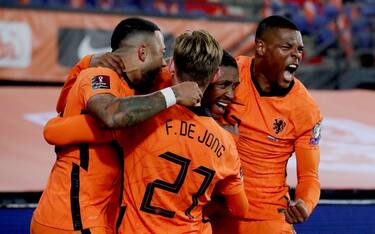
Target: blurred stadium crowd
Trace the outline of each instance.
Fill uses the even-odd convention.
[[[374,89],[375,85],[374,63],[375,47],[375,0],[256,0],[252,1],[240,0],[179,0],[175,1],[169,0],[75,0],[0,0],[0,2],[10,5],[18,5],[46,8],[61,8],[69,10],[94,10],[127,13],[176,16],[183,17],[217,18],[235,20],[250,20],[254,21],[272,14],[284,15],[293,20],[299,27],[304,37],[305,49],[304,68],[299,72],[303,73],[303,82],[310,88],[320,88],[335,89],[356,88],[360,87]],[[308,83],[317,76],[321,77],[320,82]],[[353,76],[361,76],[353,81]],[[345,84],[341,84],[343,80]]]

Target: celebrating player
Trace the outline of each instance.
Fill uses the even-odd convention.
[[[166,108],[164,94],[157,92],[147,95],[132,97],[136,90],[142,90],[151,84],[155,76],[165,64],[163,57],[165,49],[163,38],[159,28],[152,22],[138,18],[128,18],[119,23],[112,34],[111,45],[113,52],[123,59],[127,69],[121,78],[114,70],[102,67],[85,69],[76,80],[68,79],[59,100],[58,107],[64,117],[89,113],[99,119],[104,125],[112,127],[122,127],[129,126],[142,121],[161,111]],[[81,144],[57,148],[57,159],[50,175],[47,186],[34,213],[31,228],[32,233],[48,232],[61,233],[77,231],[96,233],[114,233],[116,217],[118,213],[120,196],[120,176],[121,160],[117,157],[119,148],[110,144],[90,144]],[[185,82],[172,87],[178,104],[193,105],[199,102],[202,93],[197,84],[193,82]]]
[[[309,216],[318,202],[320,194],[320,185],[318,177],[318,166],[320,158],[319,148],[321,115],[317,105],[301,82],[294,77],[294,73],[297,69],[302,58],[303,48],[302,36],[296,25],[287,19],[280,16],[271,16],[260,21],[256,32],[255,41],[255,57],[238,56],[237,60],[240,74],[240,83],[235,92],[235,103],[231,104],[229,116],[235,116],[239,126],[240,135],[237,145],[243,167],[245,188],[249,204],[249,208],[245,218],[225,217],[217,218],[213,220],[214,233],[294,233],[292,224],[304,222]],[[289,188],[286,182],[286,167],[289,159],[294,152],[296,156],[298,184],[296,188],[295,201],[291,201],[288,194]]]
[[[187,109],[179,106],[163,112],[156,117],[142,123],[135,127],[122,130],[118,138],[130,156],[125,154],[124,197],[124,203],[127,207],[121,230],[132,233],[164,232],[165,229],[175,232],[191,231],[199,233],[211,231],[201,222],[202,216],[202,206],[209,201],[214,185],[219,181],[216,191],[226,195],[228,205],[233,215],[241,216],[247,207],[246,200],[242,191],[239,161],[234,160],[235,150],[232,137],[215,123],[211,118],[199,116]],[[209,77],[213,77],[214,66],[218,64],[217,60],[219,45],[208,33],[199,31],[181,35],[176,42],[174,53],[174,66],[170,66],[175,81],[192,80],[199,82],[202,91],[208,85]],[[224,70],[215,91],[222,89],[214,100],[227,100],[232,98],[233,89],[238,83],[238,74],[229,74]],[[201,114],[207,112],[195,107],[194,112]],[[201,49],[202,53],[195,53],[194,45]],[[162,204],[170,210],[155,206],[154,204]],[[226,53],[225,61],[230,60],[230,55]],[[187,60],[196,62],[192,64],[185,64]],[[144,152],[154,152],[148,155]],[[207,45],[209,50],[205,49]],[[186,186],[184,182],[186,177]]]

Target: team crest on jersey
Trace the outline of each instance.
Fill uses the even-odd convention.
[[[93,90],[100,89],[110,89],[110,77],[105,75],[100,75],[92,77],[91,82],[92,88]]]
[[[312,130],[312,135],[310,139],[310,144],[314,145],[318,145],[321,137],[321,124],[320,122],[316,124]]]
[[[277,134],[281,133],[284,129],[286,125],[285,121],[281,119],[275,119],[273,125],[273,129],[274,129],[276,134]]]

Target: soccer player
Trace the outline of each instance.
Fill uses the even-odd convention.
[[[294,233],[292,224],[304,222],[309,216],[318,202],[320,194],[320,185],[318,175],[318,168],[320,157],[319,149],[321,114],[318,106],[301,82],[293,76],[299,66],[304,49],[301,33],[295,24],[282,16],[271,16],[262,20],[257,27],[255,39],[255,57],[238,56],[237,60],[240,76],[240,83],[235,92],[235,103],[231,104],[229,116],[234,116],[240,121],[239,128],[240,134],[237,146],[243,167],[245,188],[249,204],[249,208],[245,218],[225,217],[214,219],[213,224],[214,233]],[[286,182],[286,167],[289,159],[294,152],[297,160],[297,172],[298,182],[295,194],[295,200],[291,201],[288,194],[289,188]]]
[[[220,123],[222,127],[231,132],[236,136],[238,135],[237,123],[228,122],[224,119],[227,114],[227,109],[229,105],[233,102],[235,88],[239,85],[239,76],[237,64],[236,60],[226,51],[224,51],[222,60],[220,66],[220,74],[217,81],[211,82],[207,89],[204,93],[202,100],[202,105],[205,109],[207,113]]]
[[[163,57],[165,49],[163,38],[159,28],[152,22],[139,18],[128,18],[119,23],[112,34],[111,43],[112,50],[122,58],[127,69],[121,78],[114,70],[101,67],[87,69],[81,72],[78,78],[71,86],[67,85],[60,97],[58,108],[63,108],[61,114],[65,117],[89,113],[101,121],[105,126],[114,127],[121,127],[130,126],[146,119],[166,108],[165,98],[162,92],[155,92],[148,95],[143,95],[132,97],[136,90],[140,92],[152,82],[155,76],[165,64]],[[96,233],[114,233],[116,220],[119,207],[121,178],[122,156],[118,147],[112,144],[92,144],[85,143],[57,148],[57,159],[50,175],[47,186],[33,215],[31,226],[31,233],[43,233],[47,232],[60,233],[72,233],[76,231]],[[193,82],[185,82],[169,88],[179,104],[194,105],[199,102],[202,93],[197,84]]]
[[[224,118],[227,106],[233,102],[235,88],[239,83],[239,77],[237,63],[234,57],[226,51],[223,51],[223,55],[220,66],[220,70],[216,80],[212,81],[204,92],[201,103],[203,114],[213,117],[221,126],[237,136],[238,134],[236,123],[226,122]],[[93,143],[105,143],[115,140],[115,133],[108,131],[103,131],[92,126],[97,122],[88,115],[81,116],[61,117],[55,117],[48,121],[44,128],[44,136],[47,142],[53,145],[61,146],[65,145],[76,144],[84,142]],[[114,53],[108,53],[100,55],[91,55],[87,56],[75,66],[70,77],[75,77],[77,73],[89,67],[102,66],[108,67],[114,70],[122,71],[122,63]],[[160,89],[172,85],[171,74],[165,67],[156,79],[162,83],[154,83],[155,87],[152,89]],[[75,131],[80,127],[80,132]],[[64,134],[59,133],[64,132]]]
[[[239,166],[230,155],[227,161],[217,155],[219,148],[219,141],[223,143],[226,152],[235,152],[232,136],[216,125],[211,118],[198,116],[208,114],[205,106],[193,110],[197,115],[185,108],[177,107],[169,111],[165,111],[156,117],[137,126],[121,131],[120,138],[126,152],[135,152],[133,156],[125,156],[125,179],[124,190],[130,197],[125,196],[124,201],[128,199],[125,215],[121,230],[130,233],[156,233],[170,230],[177,233],[187,231],[198,233],[210,232],[211,229],[202,223],[202,206],[210,200],[214,185],[217,181],[224,179],[217,187],[216,192],[226,195],[228,205],[233,214],[239,216],[246,211],[247,202],[241,188]],[[174,76],[183,80],[204,79],[200,86],[204,88],[215,64],[215,56],[219,47],[212,37],[204,32],[185,33],[177,40],[174,53],[176,69],[171,69]],[[238,83],[238,75],[235,60],[226,52],[222,60],[221,74],[216,84],[210,84],[210,91],[215,96],[211,99],[213,107],[218,102],[226,103],[233,98],[233,89]],[[169,217],[173,213],[152,205],[162,203],[168,208],[173,206],[176,210],[175,217]],[[54,133],[58,130],[58,123],[48,122],[45,131]],[[166,181],[154,180],[155,184],[149,182],[154,178],[146,176],[145,172],[155,174],[155,179],[167,177]],[[195,45],[202,50],[202,54],[196,54],[191,45]],[[215,133],[208,131],[207,123],[215,129],[221,129]],[[135,183],[128,180],[138,180],[145,176],[144,182]],[[221,108],[215,107],[217,117],[222,113]],[[194,65],[186,65],[185,60],[196,61]],[[206,64],[211,59],[210,65],[204,69],[202,63]],[[217,134],[225,136],[221,139],[212,136]],[[210,45],[209,51],[204,50],[205,44]],[[144,198],[151,199],[143,203],[139,200]],[[191,161],[192,165],[198,165],[195,169],[188,165]],[[96,140],[104,137],[94,134]],[[232,173],[231,177],[225,177],[226,173]],[[163,171],[159,171],[158,166],[163,167]],[[185,172],[187,181],[183,183]],[[152,200],[152,191],[156,193]],[[176,181],[170,185],[166,182]],[[143,152],[154,152],[149,155]],[[78,134],[82,136],[86,130]],[[164,154],[166,150],[173,152]],[[48,139],[57,143],[55,139]],[[143,190],[139,190],[143,183]],[[85,129],[89,128],[82,123]],[[51,137],[49,132],[45,135]],[[185,156],[180,157],[176,153]],[[206,137],[208,142],[203,141]],[[90,118],[88,122],[94,120]],[[92,127],[90,131],[95,131]],[[92,132],[88,137],[92,137]],[[138,196],[133,196],[136,192]],[[166,201],[171,201],[167,205]]]
[[[167,230],[174,233],[195,233],[210,232],[202,221],[202,208],[210,199],[213,189],[217,185],[216,192],[225,195],[227,204],[233,216],[242,216],[247,209],[247,201],[244,194],[240,170],[240,164],[232,136],[218,125],[212,118],[195,114],[195,108],[188,109],[181,106],[175,106],[144,122],[136,128],[132,128],[121,132],[120,141],[126,149],[124,160],[124,201],[122,205],[126,205],[126,212],[120,228],[122,233],[163,233]],[[176,38],[173,57],[175,72],[173,76],[174,82],[191,81],[197,82],[202,91],[207,87],[220,62],[222,53],[218,42],[210,35],[203,31],[194,31],[185,33]]]

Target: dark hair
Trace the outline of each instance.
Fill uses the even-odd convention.
[[[156,31],[160,31],[160,29],[157,25],[152,22],[148,20],[136,17],[132,17],[123,20],[116,26],[112,34],[111,41],[111,45],[112,51],[114,51],[119,48],[121,41],[125,39],[131,35],[135,33],[145,32],[149,33],[153,33]]]
[[[285,28],[300,31],[296,25],[291,21],[288,19],[282,16],[274,15],[263,19],[259,24],[256,31],[255,40],[263,39],[264,34],[269,31],[279,28]]]
[[[223,51],[223,55],[220,66],[231,66],[237,68],[237,63],[235,59],[228,51],[224,50]]]

